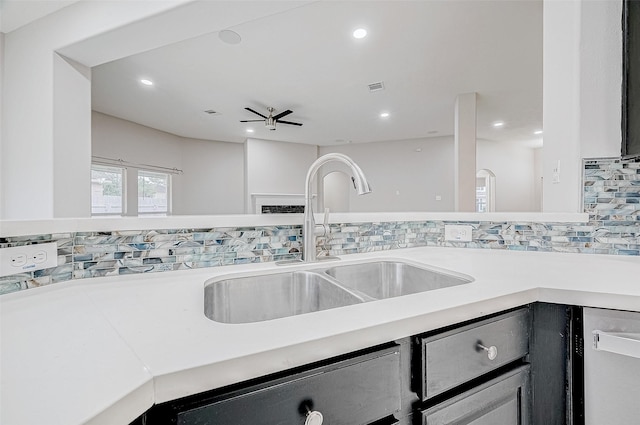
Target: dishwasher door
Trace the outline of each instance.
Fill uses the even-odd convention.
[[[636,425],[640,423],[640,313],[624,311],[584,308],[584,375],[585,395],[584,404],[586,425]]]

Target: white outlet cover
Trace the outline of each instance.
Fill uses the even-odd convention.
[[[0,249],[0,277],[29,272],[55,267],[58,265],[57,242],[36,244],[5,248]]]
[[[445,241],[469,242],[472,241],[472,233],[473,227],[470,225],[445,225],[444,234],[445,232]]]

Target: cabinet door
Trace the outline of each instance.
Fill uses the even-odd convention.
[[[317,411],[323,415],[325,424],[336,425],[359,425],[371,423],[391,415],[400,409],[400,375],[399,350],[394,347],[288,377],[280,381],[270,383],[260,388],[249,389],[245,392],[222,400],[179,413],[177,419],[177,425],[303,425],[307,411]]]
[[[523,366],[513,371],[509,372],[482,385],[433,407],[423,412],[422,425],[528,425],[530,412],[529,366]]]

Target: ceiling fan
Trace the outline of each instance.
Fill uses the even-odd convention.
[[[280,118],[284,117],[292,113],[294,111],[288,110],[284,111],[274,116],[272,115],[275,110],[273,107],[268,107],[267,109],[270,115],[266,116],[248,107],[245,108],[245,109],[265,119],[263,120],[242,120],[239,122],[257,122],[264,121],[265,127],[272,131],[276,129],[276,122],[278,123],[291,125],[302,126],[302,124],[294,122],[280,120]]]

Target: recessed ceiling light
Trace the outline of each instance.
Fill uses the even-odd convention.
[[[249,128],[245,130],[247,131],[245,132],[249,133],[253,133],[254,131],[254,129]]]
[[[538,130],[534,131],[534,134],[537,135],[543,134],[543,130]]]
[[[359,29],[354,30],[353,35],[354,38],[359,39],[366,37],[367,33],[366,29],[362,28],[357,28]]]
[[[145,79],[141,79],[140,82],[141,83],[148,86],[152,86],[154,84],[151,80]]]
[[[498,128],[502,127],[506,124],[505,123],[501,121],[498,121],[493,123],[493,127]]]
[[[382,118],[386,118],[390,116],[391,115],[387,112],[382,112],[381,114],[380,112],[380,117]]]

